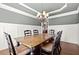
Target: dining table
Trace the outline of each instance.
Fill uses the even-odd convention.
[[[24,36],[15,38],[17,42],[19,42],[26,47],[30,48],[31,53],[29,54],[33,55],[33,48],[37,46],[42,44],[42,43],[51,39],[52,37],[52,35],[50,35],[46,33],[47,34],[43,33],[45,34],[34,35],[30,36]]]

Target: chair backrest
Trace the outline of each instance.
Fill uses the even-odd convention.
[[[60,31],[57,36],[54,42],[54,44],[52,50],[52,54],[57,55],[59,55],[61,51],[61,47],[60,42],[62,31]]]
[[[50,31],[49,29],[49,34],[53,36],[54,38],[55,36],[55,30],[51,29]]]
[[[7,41],[8,46],[10,55],[16,55],[16,53],[12,40],[10,34],[9,34],[5,32],[4,31],[5,37]]]
[[[58,31],[57,34],[58,35],[61,31]]]
[[[57,31],[57,37],[58,35],[60,39],[61,38],[62,32],[63,31],[59,31],[58,33]]]
[[[24,36],[31,36],[32,34],[31,30],[25,30],[24,32]]]
[[[36,28],[34,31],[33,29],[33,34],[36,35],[40,34],[39,33],[39,32]]]

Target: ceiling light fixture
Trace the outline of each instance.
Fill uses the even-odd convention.
[[[48,13],[46,13],[46,11],[41,12],[43,13],[38,13],[37,15],[38,19],[43,20],[47,19],[48,17]]]

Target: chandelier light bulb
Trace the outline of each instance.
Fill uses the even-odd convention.
[[[46,13],[47,12],[43,11],[43,15],[46,15]]]
[[[47,12],[46,16],[48,17],[49,16]]]
[[[38,13],[37,16],[38,17],[42,14],[40,13]]]

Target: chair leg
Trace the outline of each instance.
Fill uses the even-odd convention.
[[[60,56],[61,49],[61,45],[58,49],[58,53]]]
[[[17,47],[21,45],[19,44],[21,43],[17,42]]]

